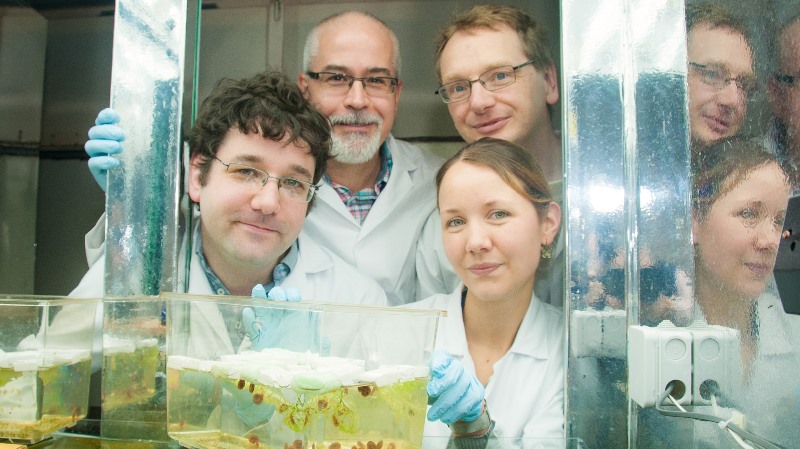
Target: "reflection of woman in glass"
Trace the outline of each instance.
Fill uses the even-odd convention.
[[[485,386],[485,401],[496,424],[494,435],[503,437],[561,438],[563,430],[564,368],[564,340],[563,317],[561,310],[540,301],[533,293],[538,269],[549,252],[560,223],[560,208],[552,199],[541,169],[529,153],[516,145],[497,139],[483,138],[467,146],[445,163],[437,175],[438,197],[445,253],[462,283],[453,293],[433,296],[414,306],[448,310],[448,317],[440,321],[436,345],[448,351]],[[437,422],[426,427],[426,435],[449,435],[449,430]]]
[[[696,293],[697,299],[708,322],[740,330],[742,339],[744,362],[752,357],[758,330],[756,303],[771,279],[789,196],[789,185],[787,174],[774,158],[757,145],[741,140],[725,142],[694,156],[693,228],[696,251]]]
[[[739,332],[744,385],[734,388],[729,403],[743,411],[760,435],[776,441],[791,435],[798,436],[799,417],[796,370],[800,365],[797,348],[799,328],[797,317],[785,314],[779,300],[766,288],[771,281],[790,191],[790,184],[786,172],[775,158],[758,145],[744,140],[730,140],[713,146],[693,156],[693,235],[696,251],[695,255],[697,314],[704,316],[708,323],[735,329]]]

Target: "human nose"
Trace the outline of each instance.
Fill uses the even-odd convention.
[[[731,79],[726,80],[725,84],[718,92],[718,98],[720,99],[720,103],[727,106],[738,109],[743,106],[745,98],[745,94],[738,86],[735,80]]]
[[[488,233],[484,227],[480,225],[470,225],[467,229],[467,235],[466,250],[471,253],[487,252],[491,247],[491,240]]]
[[[369,103],[369,97],[366,91],[365,81],[360,79],[353,79],[347,92],[345,98],[345,106],[352,109],[364,109]]]
[[[764,220],[759,224],[755,230],[755,246],[759,249],[767,250],[776,252],[781,240],[782,227],[779,226],[771,220]]]
[[[471,108],[477,112],[481,112],[495,104],[494,94],[485,87],[479,80],[474,80],[471,85],[471,93],[469,99]]]
[[[264,184],[257,188],[251,200],[251,206],[254,210],[258,210],[265,214],[270,214],[279,210],[281,205],[279,178],[269,176]]]

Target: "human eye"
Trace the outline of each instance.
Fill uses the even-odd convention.
[[[485,77],[485,83],[498,83],[502,84],[508,82],[510,77],[512,76],[513,69],[510,67],[502,67],[493,70],[487,73]]]
[[[752,207],[748,207],[740,210],[737,215],[744,221],[747,226],[753,226],[757,224],[760,220],[760,214],[757,208]]]
[[[446,86],[446,91],[450,97],[457,97],[462,95],[468,91],[468,87],[465,81],[458,81],[450,83]]]
[[[710,80],[717,81],[723,80],[727,78],[727,71],[720,67],[709,66],[704,69],[702,73],[704,77]]]
[[[388,79],[384,77],[367,77],[366,80],[367,84],[372,85],[379,87],[382,87],[388,84]]]
[[[239,164],[231,163],[228,168],[228,172],[238,179],[246,181],[259,179],[263,177],[261,171],[249,166]]]
[[[453,218],[448,220],[447,219],[446,226],[448,228],[455,228],[461,226],[465,224],[464,220],[460,218]]]
[[[496,211],[492,211],[489,215],[490,219],[493,219],[498,220],[506,218],[511,215],[506,211],[502,210],[494,210]]]
[[[339,85],[348,83],[348,76],[340,73],[325,73],[324,81],[329,84],[335,85]]]
[[[288,177],[284,177],[281,181],[281,187],[285,190],[291,193],[298,194],[302,194],[306,193],[309,187],[308,183],[292,178]]]

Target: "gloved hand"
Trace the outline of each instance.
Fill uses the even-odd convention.
[[[88,132],[89,140],[85,144],[85,151],[90,157],[88,164],[90,170],[96,181],[105,193],[107,186],[107,171],[119,167],[119,160],[111,155],[122,153],[123,148],[121,142],[125,140],[125,133],[120,127],[116,126],[120,120],[120,115],[112,109],[107,108],[100,111],[95,121],[95,125]]]
[[[278,286],[273,287],[267,295],[265,288],[262,284],[257,284],[253,287],[251,296],[252,298],[265,299],[280,301],[298,302],[301,301],[301,293],[299,289],[291,287],[287,289],[283,289],[282,287]]]
[[[265,423],[271,419],[276,409],[274,405],[262,402],[257,405],[253,400],[253,395],[248,388],[239,389],[233,382],[222,382],[223,387],[233,398],[235,402],[235,412],[238,417],[250,431],[254,428]]]
[[[458,421],[471,422],[481,416],[484,396],[484,388],[475,375],[464,370],[463,364],[446,351],[439,348],[432,353],[431,368],[431,378],[427,386],[430,408],[427,415],[429,421],[440,420],[446,424],[450,425]]]
[[[308,311],[273,309],[262,307],[245,307],[242,311],[242,322],[245,335],[250,341],[252,349],[259,350],[266,348],[280,348],[295,351],[304,351],[316,348],[315,344],[318,340],[318,324],[315,313]],[[252,298],[280,301],[299,302],[301,298],[301,292],[296,288],[284,289],[278,286],[273,287],[267,295],[262,284],[257,284],[253,289]]]

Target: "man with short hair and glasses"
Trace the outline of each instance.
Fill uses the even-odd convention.
[[[776,67],[775,73],[767,80],[768,92],[773,114],[773,119],[765,140],[765,146],[783,160],[790,164],[796,171],[800,165],[800,16],[795,16],[780,27],[775,37]]]
[[[440,86],[435,92],[447,106],[456,129],[465,141],[472,142],[487,136],[511,141],[530,151],[542,168],[555,201],[561,204],[563,193],[563,166],[560,134],[553,127],[550,111],[559,99],[558,79],[554,62],[549,50],[544,28],[524,10],[512,6],[478,5],[457,16],[441,31],[435,51],[435,65]],[[441,289],[451,290],[459,283],[444,254],[438,251],[438,245],[420,246],[417,262],[421,283],[431,293]],[[544,302],[561,306],[563,301],[564,262],[563,233],[559,233],[551,247],[553,257],[541,268],[536,284],[536,296]],[[426,225],[424,242],[442,237],[438,211],[434,211]],[[437,276],[425,276],[437,272]]]
[[[394,138],[391,134],[403,86],[400,77],[400,57],[397,36],[383,21],[365,12],[348,11],[323,19],[310,32],[305,43],[302,72],[298,75],[298,85],[309,100],[331,123],[332,155],[318,193],[318,203],[306,221],[304,232],[361,271],[379,282],[393,306],[419,300],[415,267],[416,246],[426,219],[435,208],[434,176],[441,160],[417,147]]]
[[[223,79],[203,103],[189,134],[190,159],[188,193],[200,211],[193,229],[184,237],[193,239],[188,292],[197,294],[250,296],[255,284],[263,284],[268,292],[274,286],[299,289],[303,297],[320,301],[378,305],[387,305],[386,297],[379,285],[300,232],[307,215],[314,205],[320,182],[330,157],[330,130],[326,118],[317,112],[288,78],[276,71],[238,80]],[[105,262],[102,256],[92,267],[71,295],[92,297],[103,294],[103,275]],[[100,115],[116,113],[105,109]],[[105,124],[101,130],[116,125]],[[117,122],[98,118],[102,122]]]
[[[739,133],[745,118],[748,99],[757,88],[753,65],[753,52],[743,23],[719,4],[686,5],[687,38],[689,119],[692,148],[700,150]]]

